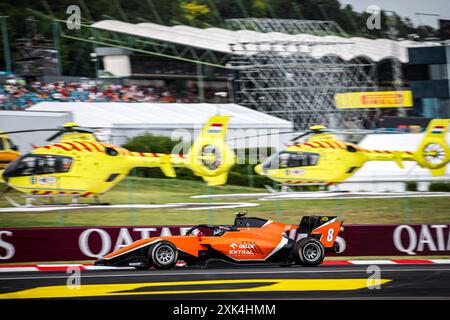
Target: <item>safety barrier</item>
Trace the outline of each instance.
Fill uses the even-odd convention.
[[[31,262],[95,260],[110,252],[141,238],[169,235],[185,234],[190,226],[125,226],[123,227],[79,227],[47,228],[0,228],[0,263]],[[450,255],[450,225],[444,224],[404,224],[400,225],[344,225],[337,241],[341,252],[336,255],[347,256],[393,256]]]

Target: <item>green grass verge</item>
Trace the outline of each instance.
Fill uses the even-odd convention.
[[[207,187],[203,182],[183,180],[129,177],[110,191],[101,197],[102,201],[116,204],[123,203],[158,204],[180,202],[253,202],[261,206],[248,208],[249,215],[291,223],[298,223],[301,216],[306,215],[332,214],[341,217],[348,224],[395,223],[450,223],[450,197],[395,199],[301,200],[287,200],[259,201],[255,199],[191,199],[190,196],[201,194],[242,193],[266,192],[262,189],[227,185],[216,187]],[[99,209],[73,210],[48,212],[0,213],[0,227],[38,227],[61,226],[109,226],[132,225],[178,225],[203,223],[222,224],[230,224],[234,218],[234,213],[239,209],[222,209],[190,211],[172,209]],[[8,194],[17,200],[22,196],[17,192],[13,191]],[[0,198],[0,207],[10,206],[5,199]],[[90,199],[83,199],[82,202],[90,202]]]

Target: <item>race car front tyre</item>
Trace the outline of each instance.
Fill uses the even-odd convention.
[[[152,266],[153,266],[157,269],[168,269],[172,267],[177,263],[178,259],[178,251],[176,247],[171,242],[167,241],[161,241],[149,247],[149,258],[151,262]]]
[[[300,240],[294,246],[293,251],[293,255],[296,263],[305,266],[316,266],[320,264],[323,260],[325,251],[323,246],[321,242],[316,239],[308,237]]]

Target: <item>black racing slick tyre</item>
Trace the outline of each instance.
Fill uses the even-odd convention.
[[[300,240],[294,245],[293,252],[294,259],[296,263],[305,266],[315,266],[319,265],[323,261],[325,254],[325,250],[321,242],[316,239],[308,237]]]
[[[175,245],[168,241],[161,241],[152,245],[149,249],[148,255],[152,265],[157,269],[168,269],[172,267],[177,263],[178,259],[178,251]]]

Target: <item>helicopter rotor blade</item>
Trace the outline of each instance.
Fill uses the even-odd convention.
[[[94,129],[101,129],[99,128],[90,128],[78,126],[69,127],[59,126],[58,128],[40,129],[19,130],[13,131],[4,132],[0,132],[0,134],[7,134],[5,135],[12,134],[24,133],[37,132],[51,131],[55,131],[57,132],[45,140],[48,141],[46,142],[51,141],[66,133],[81,133],[94,134]]]
[[[22,130],[14,131],[2,132],[0,131],[1,134],[12,134],[23,133],[36,132],[53,131],[58,131],[61,129],[57,129],[53,128],[54,129],[36,129]]]
[[[299,131],[284,131],[286,132],[281,132],[271,133],[261,134],[249,136],[237,137],[230,139],[226,139],[226,141],[233,141],[245,139],[250,138],[256,138],[264,136],[278,135],[283,134],[296,133]]]
[[[354,131],[352,131],[352,129],[343,130],[329,129],[323,129],[319,130],[311,130],[297,136],[291,139],[291,141],[295,141],[299,139],[308,135],[327,133],[329,133],[339,135],[358,135],[363,134],[361,135],[376,134],[401,134],[404,132],[392,132],[376,130],[374,130],[354,129]]]
[[[331,129],[323,129],[321,130],[295,131],[289,131],[270,133],[253,135],[240,137],[236,137],[228,139],[226,139],[227,142],[241,140],[251,138],[256,138],[266,136],[286,134],[295,133],[301,133],[298,135],[290,139],[292,142],[297,140],[308,135],[324,133],[328,132],[334,134],[341,134],[346,135],[361,134],[365,135],[370,134],[377,134],[381,133],[386,134],[403,134],[403,132],[388,131],[376,130],[354,129],[356,131],[352,131],[352,129],[341,130]]]
[[[72,130],[67,130],[70,131],[82,133],[91,133],[91,134],[95,132],[91,128],[81,127],[73,127]]]
[[[59,131],[57,132],[45,140],[48,142],[53,140],[57,138],[66,132],[63,131]]]
[[[305,132],[297,136],[290,139],[291,142],[295,141],[310,134],[317,133],[315,132],[308,131],[306,132]]]

